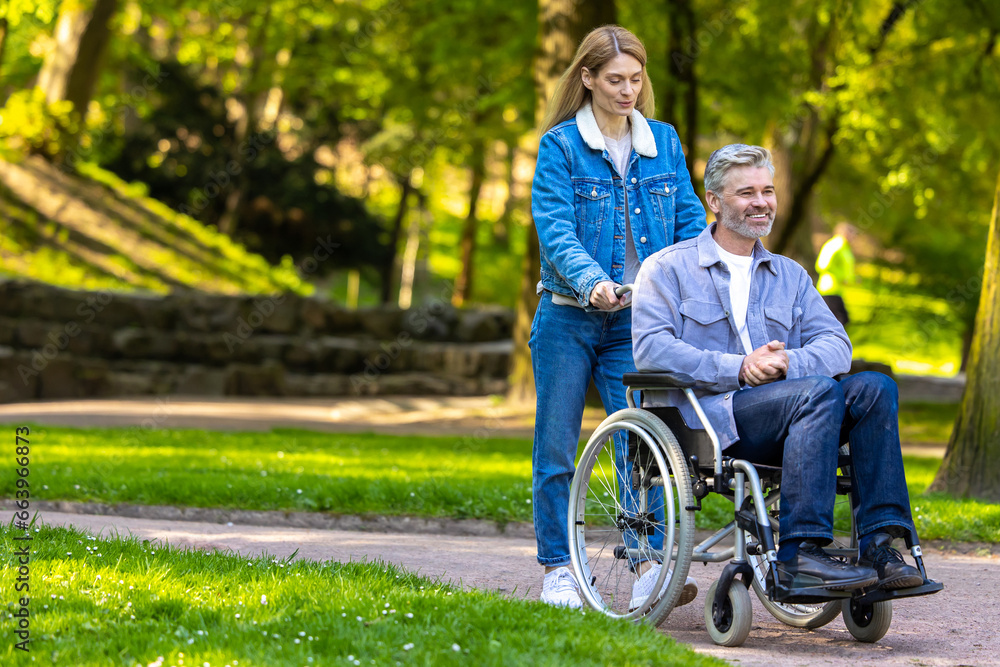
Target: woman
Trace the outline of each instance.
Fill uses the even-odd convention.
[[[533,508],[539,561],[546,569],[541,599],[550,604],[574,607],[583,605],[571,570],[567,530],[568,500],[588,384],[593,377],[608,414],[626,407],[621,375],[635,370],[632,357],[630,296],[616,297],[615,287],[632,282],[643,259],[671,244],[697,236],[705,226],[705,211],[692,187],[678,135],[669,124],[647,120],[654,112],[654,97],[645,68],[647,55],[641,42],[627,29],[612,25],[596,28],[585,38],[557,86],[544,121],[532,191],[532,212],[540,243],[541,261],[540,302],[533,321],[530,343],[537,398],[533,454]],[[647,562],[636,565],[640,577],[633,589],[633,603],[653,588],[660,567]],[[691,601],[697,590],[692,579],[680,603]]]

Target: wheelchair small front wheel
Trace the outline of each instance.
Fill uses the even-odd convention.
[[[887,600],[874,603],[870,605],[860,604],[853,599],[844,599],[842,613],[846,627],[854,638],[864,643],[874,643],[881,639],[887,632],[891,624],[892,616],[892,602]]]
[[[724,601],[722,609],[716,610],[715,595],[719,582],[715,581],[709,589],[705,600],[705,620],[707,629],[711,638],[715,644],[722,646],[733,647],[742,645],[748,636],[752,625],[753,612],[749,593],[746,587],[738,580],[734,580],[731,585],[727,597]]]

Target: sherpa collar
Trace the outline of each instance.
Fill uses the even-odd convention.
[[[657,151],[653,134],[646,119],[637,109],[633,108],[631,115],[632,146],[637,153],[645,157],[653,158],[657,156]],[[607,149],[606,143],[597,123],[591,104],[588,102],[577,111],[576,116],[577,126],[581,136],[590,148],[603,151]]]

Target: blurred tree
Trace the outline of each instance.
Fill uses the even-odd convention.
[[[579,44],[589,31],[601,25],[616,22],[615,3],[602,0],[540,0],[538,6],[539,25],[538,44],[534,67],[535,99],[535,125],[540,123],[559,78],[572,61]],[[510,387],[508,397],[515,401],[529,402],[534,400],[535,392],[530,350],[528,346],[531,324],[539,299],[535,289],[540,277],[540,253],[537,235],[532,224],[528,237],[528,247],[523,261],[519,299],[517,303],[514,331],[514,348],[511,359]],[[532,162],[537,158],[538,137],[533,141]]]
[[[697,23],[692,0],[665,0],[665,9],[668,22],[667,41],[668,69],[671,81],[665,87],[660,115],[677,128],[686,151],[686,164],[696,186],[696,192],[702,193],[701,175],[695,175],[694,161],[696,156],[699,115],[699,95],[696,68],[697,60],[685,52],[686,45],[695,44],[697,37]]]
[[[961,497],[973,497],[996,503],[1000,501],[1000,179],[998,177],[988,238],[982,288],[972,341],[969,367],[966,386],[953,431],[941,466],[929,490],[946,492]]]
[[[74,110],[81,118],[85,118],[111,34],[109,22],[116,10],[117,0],[93,0],[93,2],[62,2],[55,32],[53,47],[49,52],[38,78],[38,86],[44,92],[47,103],[52,104],[63,101],[71,102]],[[73,148],[67,144],[64,149]]]

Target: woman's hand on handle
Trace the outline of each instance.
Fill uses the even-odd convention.
[[[592,305],[601,310],[609,310],[621,306],[627,305],[631,299],[630,292],[626,291],[621,288],[625,287],[629,288],[632,286],[621,286],[612,281],[602,281],[597,284],[591,293],[590,302]],[[617,296],[620,291],[623,296]]]

